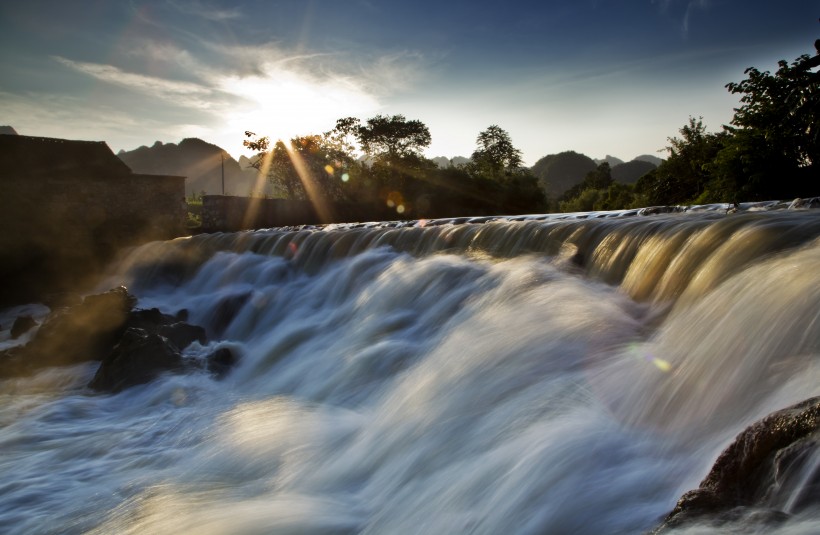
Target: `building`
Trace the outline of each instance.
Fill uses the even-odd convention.
[[[185,177],[135,174],[102,142],[77,141],[14,135],[0,135],[0,280],[3,288],[0,305],[42,298],[49,293],[82,290],[120,248],[153,240],[173,238],[184,234],[186,212],[184,194]]]

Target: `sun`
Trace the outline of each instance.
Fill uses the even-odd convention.
[[[339,117],[358,116],[370,113],[378,109],[379,103],[376,97],[365,89],[364,85],[351,78],[339,75],[317,75],[279,67],[269,67],[259,76],[231,77],[224,80],[220,88],[224,92],[235,96],[238,102],[226,115],[223,123],[226,131],[238,133],[236,140],[231,142],[232,146],[241,146],[241,134],[249,129],[261,136],[269,136],[272,141],[287,140],[300,135],[318,134],[331,129]]]

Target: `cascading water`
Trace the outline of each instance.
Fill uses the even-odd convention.
[[[535,219],[402,227],[352,226],[207,235],[145,245],[123,258],[103,287],[126,283],[142,308],[157,307],[168,313],[188,309],[190,322],[207,328],[212,342],[189,346],[184,353],[195,359],[223,346],[240,354],[239,363],[222,382],[200,372],[168,376],[114,395],[92,394],[85,386],[96,371],[93,364],[48,369],[34,376],[0,381],[0,531],[7,533],[195,533],[199,534],[364,533],[642,533],[656,525],[684,491],[696,487],[720,451],[749,423],[774,410],[820,393],[820,212],[794,210],[726,215],[713,212],[593,219]],[[797,514],[780,533],[820,532],[820,511]]]

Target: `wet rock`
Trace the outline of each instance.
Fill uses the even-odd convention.
[[[246,292],[239,294],[225,297],[218,302],[214,309],[209,327],[217,337],[222,335],[251,296],[251,292]]]
[[[167,314],[163,314],[158,308],[152,308],[150,309],[141,309],[133,310],[129,315],[127,322],[129,328],[137,328],[146,330],[150,332],[156,332],[161,326],[173,324],[177,321],[175,317]]]
[[[238,357],[231,349],[223,347],[216,350],[206,357],[207,369],[216,379],[223,379],[238,361]]]
[[[176,316],[165,314],[155,307],[151,309],[140,309],[132,311],[127,322],[127,328],[134,328],[141,329],[153,334],[158,334],[169,339],[179,350],[184,349],[194,341],[198,341],[203,344],[208,340],[204,328],[179,321]]]
[[[184,369],[183,359],[174,344],[160,335],[136,328],[129,328],[108,356],[104,358],[96,374],[88,386],[96,391],[116,393],[133,386],[150,382],[165,372],[180,371]]]
[[[10,331],[11,339],[17,339],[38,324],[36,322],[31,316],[26,315],[17,317],[14,322]]]
[[[183,322],[178,322],[168,325],[164,325],[159,328],[158,333],[176,345],[177,348],[184,349],[196,340],[201,344],[206,343],[207,339],[205,331],[203,327],[188,324]]]
[[[123,286],[101,294],[88,296],[79,304],[59,309],[51,313],[45,320],[31,341],[25,346],[5,352],[0,356],[0,376],[11,376],[31,373],[44,367],[66,365],[92,360],[100,360],[110,352],[125,329],[129,313],[136,301]]]
[[[781,522],[792,514],[820,506],[820,417],[820,396],[774,413],[745,429],[718,458],[709,473],[697,489],[684,494],[662,524],[651,533],[657,534],[666,533],[675,528],[696,524],[718,527],[728,524],[740,524],[749,529],[761,529]]]
[[[121,341],[123,334],[130,329],[139,329],[149,335],[160,336],[178,352],[195,341],[205,344],[207,340],[204,328],[179,321],[176,316],[165,314],[156,308],[132,310],[137,301],[123,286],[101,294],[88,296],[78,304],[61,308],[51,313],[28,344],[0,352],[0,378],[31,374],[45,367],[68,365],[107,358]],[[18,318],[21,323],[13,331],[25,332],[24,328],[28,322]]]

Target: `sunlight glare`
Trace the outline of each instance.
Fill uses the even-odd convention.
[[[317,134],[331,129],[339,117],[365,115],[379,109],[379,103],[374,95],[370,94],[363,85],[348,77],[330,75],[321,78],[313,74],[284,68],[281,63],[267,66],[263,75],[245,77],[231,76],[222,81],[221,90],[240,98],[242,102],[231,110],[225,120],[227,131],[234,132],[251,130],[270,137],[273,142],[280,140],[286,141],[300,135]]]

